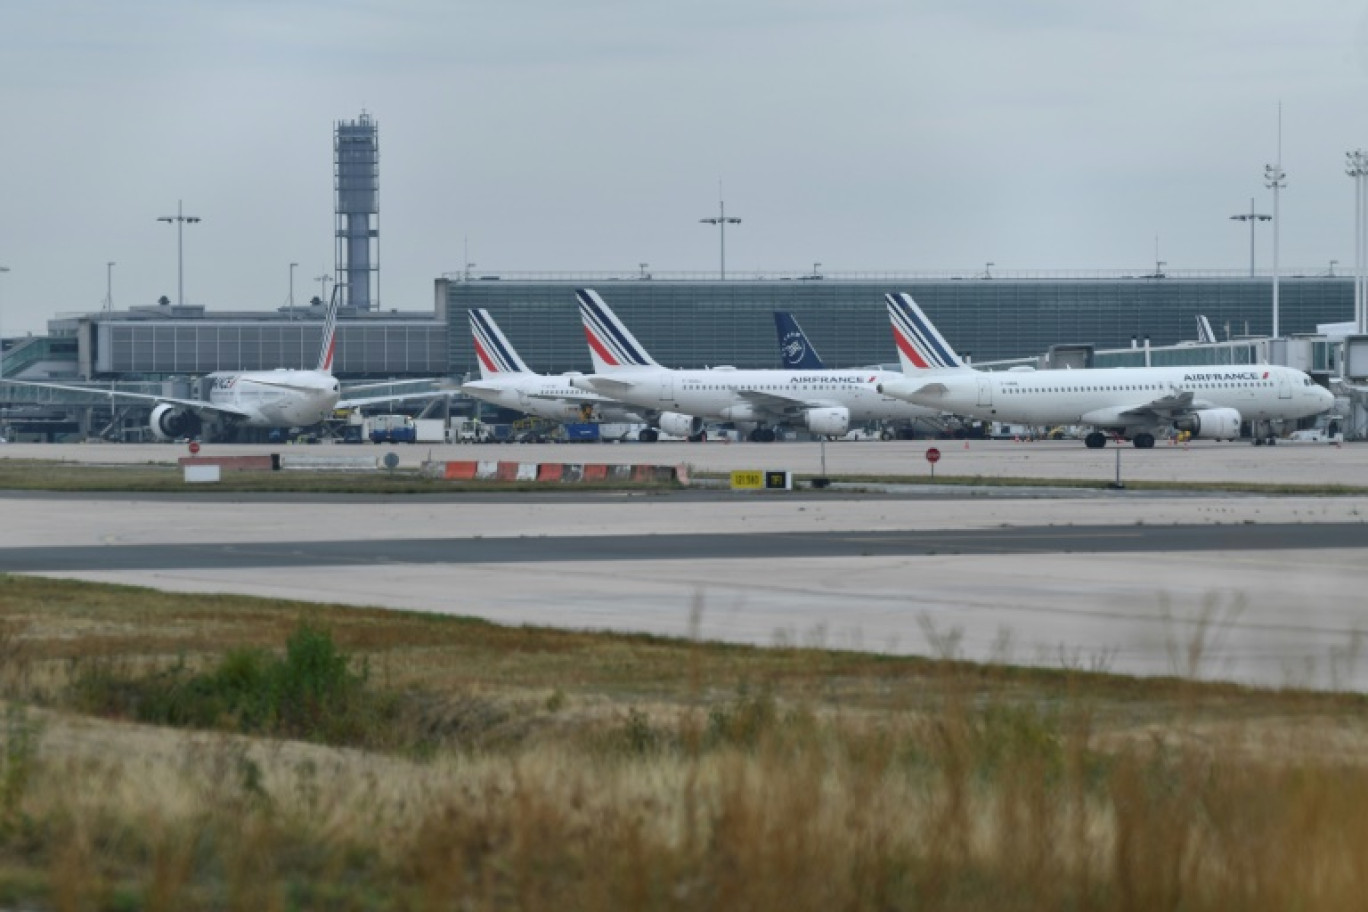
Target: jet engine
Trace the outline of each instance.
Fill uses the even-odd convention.
[[[704,431],[704,423],[701,418],[672,412],[664,412],[659,415],[658,426],[663,432],[678,437],[695,437]]]
[[[167,403],[156,405],[150,415],[149,425],[154,437],[161,441],[167,441],[198,436],[202,430],[202,422],[198,414],[188,408]]]
[[[848,431],[850,414],[848,408],[838,407],[826,407],[806,410],[805,422],[808,429],[816,434],[826,436],[842,436]]]
[[[1193,437],[1209,439],[1235,439],[1240,436],[1241,418],[1239,411],[1233,408],[1215,408],[1199,410],[1175,419],[1174,425],[1177,430],[1190,432]]]

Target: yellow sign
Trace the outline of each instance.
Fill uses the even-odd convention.
[[[774,490],[792,490],[792,477],[789,471],[767,471],[743,470],[731,472],[731,488],[736,489],[759,490],[763,489]]]
[[[763,489],[765,485],[765,473],[761,471],[743,470],[731,472],[731,488],[736,489]]]

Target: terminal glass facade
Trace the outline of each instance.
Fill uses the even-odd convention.
[[[1056,343],[1090,344],[1099,349],[1124,348],[1148,338],[1153,347],[1196,339],[1197,315],[1207,316],[1221,341],[1272,331],[1271,282],[1267,277],[1205,279],[1167,278],[1028,280],[983,279],[846,281],[837,278],[778,280],[678,281],[668,279],[529,281],[490,278],[439,281],[438,298],[448,303],[450,373],[478,374],[466,309],[487,308],[529,367],[542,373],[592,369],[573,293],[576,287],[594,287],[656,360],[668,367],[691,368],[732,364],[737,367],[777,368],[779,361],[772,311],[792,311],[819,354],[830,367],[896,362],[883,294],[895,291],[910,292],[956,349],[978,361],[1039,356]],[[1280,329],[1285,333],[1315,333],[1317,325],[1353,319],[1352,277],[1291,277],[1280,282]]]

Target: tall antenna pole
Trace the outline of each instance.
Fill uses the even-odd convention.
[[[719,226],[720,256],[720,279],[725,281],[725,225],[730,224],[740,224],[742,220],[738,218],[725,216],[725,203],[721,198],[721,184],[719,180],[719,216],[700,219],[700,223],[710,224]]]
[[[1265,166],[1266,187],[1273,191],[1274,209],[1273,229],[1274,233],[1272,301],[1272,338],[1280,338],[1279,311],[1279,258],[1280,214],[1279,206],[1280,190],[1286,186],[1286,175],[1281,166],[1282,140],[1282,109],[1279,101],[1278,110],[1278,127],[1277,160],[1274,164]]]
[[[112,298],[112,269],[117,264],[113,261],[107,261],[107,290],[105,302],[106,312],[111,314],[113,309]]]

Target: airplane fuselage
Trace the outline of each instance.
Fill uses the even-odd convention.
[[[642,420],[637,410],[593,392],[571,386],[570,377],[563,375],[552,376],[533,374],[502,374],[461,385],[462,392],[491,404],[549,420],[568,422],[591,420]]]
[[[1165,423],[1159,415],[1144,413],[1151,404],[1172,402],[1191,392],[1190,403],[1178,410],[1235,409],[1244,420],[1290,420],[1319,414],[1331,408],[1334,396],[1301,371],[1272,364],[1222,367],[1204,366],[989,372],[969,370],[909,374],[884,388],[892,392],[907,391],[913,401],[966,417],[1030,425],[1083,424],[1112,428],[1159,428]]]
[[[877,392],[878,383],[903,375],[877,370],[824,370],[804,371],[718,368],[695,370],[632,368],[599,375],[590,375],[581,381],[592,386],[595,377],[631,383],[627,388],[606,382],[600,392],[637,405],[687,414],[715,420],[774,421],[791,418],[808,408],[848,408],[851,421],[914,419],[939,415],[938,410],[906,402]]]
[[[272,427],[306,427],[319,423],[330,416],[340,398],[340,387],[336,378],[330,374],[312,370],[281,370],[209,374],[207,378],[209,385],[209,402],[214,405],[237,410],[247,414],[240,422],[249,426]]]

